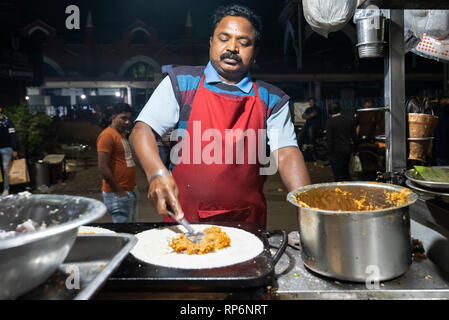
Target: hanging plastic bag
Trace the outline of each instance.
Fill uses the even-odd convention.
[[[449,35],[449,10],[404,10],[404,21],[405,29],[410,29],[415,35],[418,39],[423,39],[424,35],[425,34],[431,38],[439,40],[446,39]]]
[[[372,7],[368,6],[367,8],[363,9],[356,9],[354,14],[353,21],[356,24],[358,20],[370,17],[376,18],[374,17],[386,16],[385,11],[374,6]],[[375,23],[375,21],[372,22]]]
[[[303,0],[303,10],[305,19],[314,31],[327,38],[329,33],[341,30],[353,16],[357,5],[357,0],[341,0],[337,1],[333,0]]]
[[[422,39],[414,49],[410,50],[414,53],[425,58],[432,59],[441,62],[449,62],[449,38],[442,40],[438,40],[429,36],[424,34]]]
[[[352,172],[355,173],[360,173],[363,171],[362,166],[362,164],[360,158],[357,154],[355,154],[351,157],[350,162],[350,167]]]
[[[415,36],[415,35],[410,29],[406,29],[404,26],[404,53],[408,53],[408,52],[413,50],[419,44],[421,40]]]

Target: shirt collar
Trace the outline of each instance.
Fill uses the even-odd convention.
[[[209,62],[204,71],[205,77],[205,81],[209,84],[216,83],[220,83],[218,82],[224,83],[220,78],[217,72],[212,65],[210,61]],[[251,90],[252,89],[252,85],[251,76],[249,72],[248,73],[239,83],[235,84],[240,90],[248,94]]]

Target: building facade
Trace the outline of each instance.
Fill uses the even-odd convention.
[[[200,50],[201,45],[195,44],[192,38],[190,13],[186,16],[185,30],[181,31],[179,40],[167,43],[159,39],[156,30],[142,21],[136,21],[118,35],[113,43],[104,43],[97,36],[92,14],[89,12],[85,29],[85,37],[83,43],[68,43],[58,35],[55,29],[39,19],[30,23],[21,30],[22,34],[42,44],[42,70],[43,80],[41,85],[33,87],[28,87],[27,94],[28,103],[31,107],[44,109],[52,115],[67,116],[67,108],[76,107],[102,113],[115,102],[127,102],[138,112],[148,99],[154,89],[162,79],[162,70],[164,65],[206,63],[208,51]],[[203,51],[203,55],[197,53]]]

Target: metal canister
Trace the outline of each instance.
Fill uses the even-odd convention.
[[[301,257],[306,267],[319,274],[341,280],[360,282],[389,280],[404,274],[412,263],[412,251],[408,207],[417,200],[417,195],[411,192],[407,204],[387,209],[367,211],[330,211],[311,208],[304,208],[298,205],[294,198],[298,192],[302,192],[315,188],[335,188],[344,186],[359,186],[365,188],[369,194],[371,188],[380,188],[388,192],[401,192],[404,188],[395,185],[367,182],[349,182],[312,185],[295,190],[288,195],[289,202],[300,207],[299,215],[300,224]]]
[[[386,41],[384,41],[385,35],[385,22],[386,20],[384,16],[372,16],[370,17],[362,18],[358,20],[356,25],[357,31],[358,44],[357,45],[360,58],[374,58],[383,57],[383,50]]]
[[[50,186],[51,181],[50,178],[50,164],[42,160],[38,160],[34,165],[34,176],[36,189],[42,186]]]

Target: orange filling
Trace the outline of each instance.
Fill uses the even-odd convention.
[[[229,237],[226,233],[222,231],[220,227],[214,226],[202,230],[205,235],[200,243],[194,243],[188,238],[184,234],[180,234],[180,235],[172,239],[169,245],[175,252],[180,253],[186,251],[188,255],[195,254],[203,254],[217,250],[219,250],[229,246],[231,241]]]
[[[409,196],[410,192],[408,189],[404,189],[400,192],[388,192],[384,190],[384,195],[385,193],[388,202],[396,206],[400,206],[406,204],[409,200]]]

